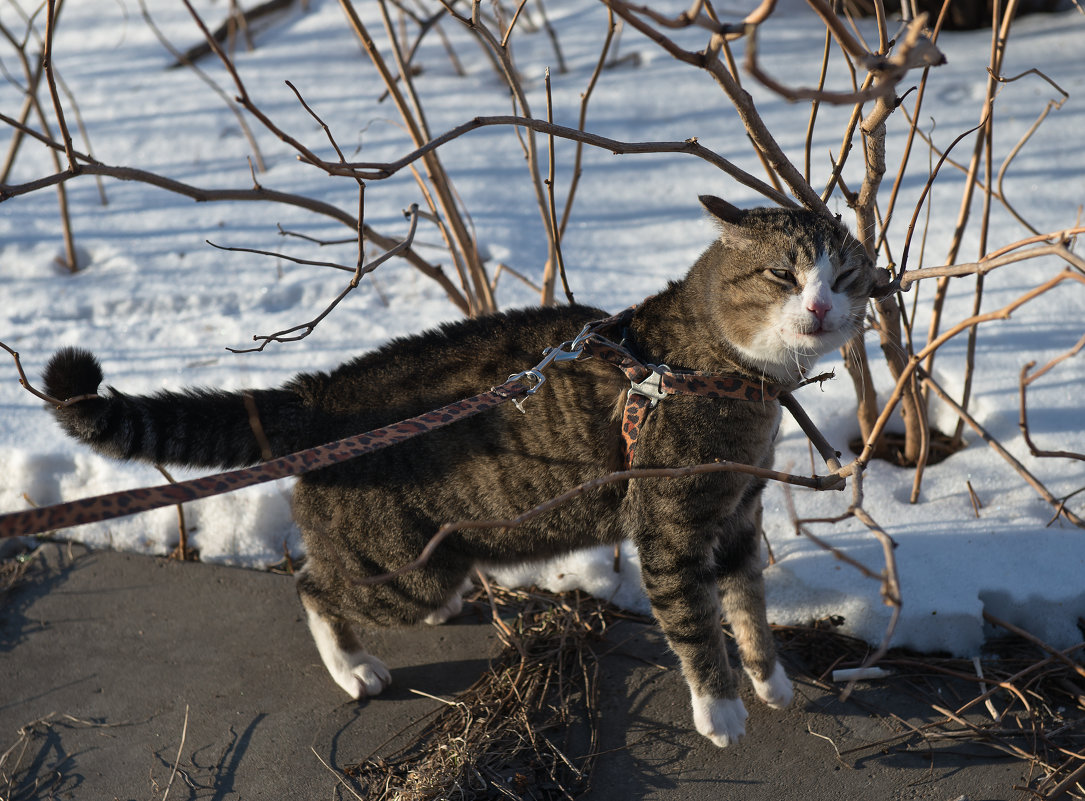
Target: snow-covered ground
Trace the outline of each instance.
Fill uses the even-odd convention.
[[[0,205],[0,340],[18,351],[32,377],[59,346],[79,344],[99,354],[109,383],[134,393],[194,384],[234,388],[277,385],[299,370],[328,367],[387,340],[460,315],[438,286],[401,260],[384,264],[305,340],[243,355],[225,350],[312,318],[345,286],[346,274],[267,256],[217,250],[204,243],[279,250],[300,258],[353,263],[352,247],[279,237],[276,226],[323,240],[351,235],[341,224],[295,207],[257,203],[201,203],[140,183],[104,180],[105,205],[91,177],[66,184],[83,269],[70,275],[54,262],[62,248],[55,192],[43,189]],[[984,638],[983,609],[1063,646],[1082,639],[1075,622],[1085,613],[1085,532],[1053,517],[1053,509],[984,443],[970,433],[968,448],[927,471],[919,504],[908,503],[913,473],[875,462],[867,473],[865,507],[895,540],[904,604],[894,644],[972,653]],[[166,70],[171,60],[132,4],[88,0],[65,6],[54,50],[55,67],[78,104],[94,156],[107,164],[135,166],[204,188],[249,188],[249,146],[232,112],[189,70]],[[707,191],[748,207],[765,201],[701,160],[683,155],[614,155],[589,148],[563,252],[577,300],[618,311],[683,273],[713,236],[696,198]],[[349,158],[390,161],[412,150],[377,77],[333,0],[310,0],[309,9],[281,20],[235,61],[252,98],[278,125],[322,155],[334,157],[323,133],[284,82],[289,80],[332,130]],[[1005,196],[1042,232],[1073,227],[1085,198],[1085,71],[1082,66],[1085,14],[1074,9],[1016,21],[1003,72],[1010,77],[1036,66],[1070,95],[1017,156],[1004,181]],[[756,175],[764,175],[727,100],[706,74],[677,62],[629,28],[620,37],[621,64],[604,72],[590,104],[588,130],[623,141],[680,141],[693,137]],[[1067,283],[1003,320],[981,328],[972,412],[1059,498],[1085,486],[1082,461],[1031,458],[1017,429],[1017,374],[1028,360],[1043,363],[1072,346],[1085,331],[1085,287]],[[0,366],[0,512],[163,481],[153,468],[112,462],[66,440],[42,405],[19,386],[13,363]],[[510,128],[490,127],[470,133],[440,149],[490,265],[503,262],[539,280],[547,243],[518,142]],[[766,572],[771,620],[784,623],[841,615],[848,630],[877,643],[890,616],[875,583],[794,532],[780,486],[766,492],[765,524],[777,561]],[[190,504],[188,519],[202,560],[265,566],[299,548],[284,481]],[[535,116],[544,116],[543,71],[551,66],[555,121],[573,126],[605,32],[606,12],[599,3],[550,0],[546,5],[569,69],[559,73],[550,39],[543,33],[518,32],[513,43]],[[440,133],[480,114],[509,114],[509,95],[467,32],[449,20],[443,27],[469,74],[456,76],[438,38],[429,36],[415,59],[424,71],[416,80],[432,132]],[[931,71],[920,123],[940,148],[980,121],[991,33],[944,33],[938,42],[949,62]],[[1032,431],[1041,447],[1085,452],[1085,355],[1078,355],[1032,386],[1029,397]],[[823,46],[823,29],[805,5],[785,1],[760,35],[763,67],[783,81],[809,85]],[[357,185],[300,164],[291,150],[251,120],[267,166],[258,183],[357,210]],[[620,575],[612,573],[610,553],[586,553],[515,576],[557,588],[580,586],[632,606],[644,605],[630,553]],[[165,553],[176,539],[176,512],[165,509],[68,531],[83,542],[142,552]],[[1035,74],[1000,87],[993,145],[997,167],[1057,91]],[[857,432],[851,383],[837,364],[838,379],[800,395],[812,417],[839,450]],[[939,265],[949,246],[965,178],[949,164],[935,185],[922,265]],[[406,171],[366,189],[365,221],[389,237],[406,233],[402,210],[421,197]],[[809,106],[775,98],[745,78],[762,114],[792,159],[801,165]],[[1047,258],[1004,267],[987,277],[982,309],[996,309],[1064,267]],[[812,144],[814,186],[824,185],[850,109],[822,108]],[[810,529],[877,571],[883,565],[881,547],[865,528],[850,522]],[[927,148],[917,141],[916,167],[904,184],[889,239],[898,258],[907,222],[926,177]],[[799,517],[828,517],[844,511],[852,494],[791,491]],[[155,22],[178,47],[200,40],[181,4],[157,4]],[[804,436],[786,420],[777,452],[777,467],[807,473],[811,460]],[[954,394],[962,388],[963,338],[940,351],[935,377]],[[55,172],[43,148],[25,142],[10,184]],[[987,249],[995,250],[1029,234],[996,203]],[[971,314],[973,279],[956,280],[943,318],[950,325]],[[535,302],[535,292],[506,273],[496,291],[503,308]],[[890,119],[889,170],[898,163],[907,122],[899,112]],[[417,238],[424,256],[447,265],[436,230],[423,224]],[[559,204],[570,179],[573,145],[557,142]],[[14,117],[23,99],[10,82],[0,82],[0,110]],[[917,336],[924,338],[932,282],[920,283]],[[975,260],[980,236],[972,225],[958,260]],[[357,4],[378,40],[384,35],[372,4]],[[202,67],[234,95],[222,66],[207,59]],[[935,400],[930,413],[944,429],[957,421]],[[23,25],[7,4],[0,17],[15,32]],[[207,20],[217,22],[223,6],[198,3]],[[679,35],[690,48],[703,47],[701,30]],[[10,47],[0,55],[8,74],[19,70]],[[892,385],[881,367],[875,381],[883,397]],[[851,85],[839,70],[830,77],[835,89]],[[837,191],[829,205],[851,218]],[[909,267],[921,264],[918,233]],[[966,481],[983,505],[976,517]],[[970,136],[958,151],[963,162],[972,148]],[[877,40],[869,23],[860,24],[869,42]],[[1081,514],[1085,503],[1081,494],[1069,502]]]

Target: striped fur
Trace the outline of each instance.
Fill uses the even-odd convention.
[[[194,467],[233,468],[254,464],[261,460],[260,444],[253,434],[250,414],[244,395],[216,390],[189,390],[178,392],[162,392],[148,396],[131,396],[111,389],[109,395],[58,408],[57,418],[68,434],[115,458]],[[286,389],[250,391],[251,404],[260,420],[275,456],[286,454],[311,444],[308,421],[298,393]],[[46,392],[54,398],[63,399],[96,393],[103,377],[97,359],[87,351],[69,347],[54,354],[43,375]]]
[[[762,701],[776,707],[787,705],[792,690],[777,662],[765,611],[759,549],[762,482],[739,473],[700,474],[672,480],[648,479],[597,488],[513,530],[462,531],[444,541],[427,565],[383,584],[359,585],[355,579],[392,570],[414,559],[443,521],[507,518],[620,465],[620,413],[629,384],[618,370],[598,359],[555,366],[523,415],[509,404],[374,454],[302,476],[294,492],[294,512],[308,552],[297,586],[319,651],[334,680],[354,698],[379,693],[392,679],[386,666],[363,648],[352,627],[441,621],[459,608],[459,595],[476,565],[526,562],[630,537],[639,548],[644,583],[652,608],[683,668],[697,729],[720,747],[734,742],[744,733],[746,716],[728,660],[720,614],[732,623],[742,663]],[[278,389],[233,393],[211,389],[129,396],[115,390],[56,410],[59,422],[70,435],[115,458],[207,467],[239,467],[262,459],[260,429],[273,457],[365,431],[468,397],[537,362],[544,348],[569,339],[587,322],[607,316],[598,309],[568,306],[518,311],[460,322],[392,343],[327,373],[302,374]],[[678,369],[736,373],[751,381],[793,387],[818,356],[844,344],[859,328],[875,272],[856,241],[831,221],[803,211],[735,209],[715,198],[702,198],[722,232],[686,275],[637,307],[626,340],[645,361]],[[779,403],[682,395],[663,400],[644,420],[633,467],[667,467],[727,460],[770,467]],[[96,392],[103,376],[96,359],[84,350],[60,350],[45,370],[45,389],[59,400]]]

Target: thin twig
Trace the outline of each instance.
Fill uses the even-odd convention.
[[[19,185],[0,185],[0,201],[73,179],[79,175],[99,175],[127,181],[136,181],[150,185],[203,202],[248,201],[279,203],[304,209],[336,220],[355,230],[360,226],[358,217],[329,203],[305,196],[273,190],[258,186],[248,189],[205,189],[137,168],[105,165],[84,154],[76,154],[80,161],[74,171],[63,171]],[[469,313],[469,301],[450,280],[439,265],[433,265],[423,259],[410,247],[396,254],[439,284],[453,303],[464,313]],[[365,238],[380,247],[387,249],[396,248],[397,242],[365,225],[364,230]],[[52,148],[57,144],[31,129],[25,130]],[[0,121],[15,126],[18,122],[0,112]]]
[[[81,401],[100,397],[95,393],[80,395],[67,399],[60,399],[54,398],[36,389],[27,378],[21,363],[19,353],[1,341],[0,348],[12,355],[19,378],[19,384],[37,398],[56,408],[66,407]]]
[[[997,310],[970,317],[945,332],[909,359],[893,391],[867,439],[862,452],[853,462],[843,467],[838,474],[845,477],[865,465],[873,455],[875,444],[879,439],[904,391],[905,383],[911,381],[913,375],[919,367],[920,362],[952,338],[976,324],[1010,318],[1013,312],[1067,280],[1071,280],[1085,285],[1085,276],[1070,270],[1065,270],[1052,278],[1020,296],[1016,300]],[[924,381],[930,381],[929,374],[923,373]]]
[[[340,302],[358,286],[361,277],[371,272],[389,259],[409,249],[414,238],[419,214],[417,204],[413,204],[404,214],[411,220],[406,238],[364,266],[360,261],[349,283],[325,308],[321,313],[307,322],[267,335],[254,335],[253,340],[260,343],[258,347],[243,349],[227,348],[230,352],[239,353],[263,351],[270,342],[291,342],[303,339],[310,335],[316,328],[336,307]]]
[[[1020,474],[1040,495],[1046,501],[1056,509],[1056,517],[1063,516],[1076,526],[1085,528],[1085,521],[1066,507],[1065,502],[1059,500],[1017,459],[967,412],[942,389],[922,368],[918,368],[924,385],[932,390],[963,420]]]
[[[184,720],[181,734],[181,738],[170,776],[162,797],[162,801],[167,801],[171,787],[178,771],[179,764],[183,750],[187,733],[187,729],[189,714],[189,705],[186,704]]]
[[[319,762],[330,772],[336,777],[337,781],[336,787],[341,786],[345,787],[358,801],[365,801],[367,800],[356,792],[348,781],[346,776],[335,769],[316,751],[315,747],[310,746],[310,749]]]
[[[836,471],[840,469],[839,458],[841,454],[831,446],[816,427],[791,393],[785,392],[780,394],[779,398],[781,405],[789,411],[814,446],[831,471]]]
[[[968,174],[959,209],[954,235],[945,261],[949,264],[956,262],[971,211],[973,194],[976,187],[976,180],[987,132],[992,127],[993,109],[996,93],[996,81],[989,76],[985,100],[980,116],[981,120],[968,170]],[[992,46],[989,68],[992,76],[1001,72],[1001,58],[1005,50],[1005,44],[1010,22],[1014,16],[1017,0],[1008,0],[1007,5],[1003,11],[1001,31],[997,19],[992,18]],[[941,322],[941,316],[948,288],[948,281],[940,280],[934,297],[927,339],[929,343],[936,338]],[[932,372],[935,354],[932,350],[924,366],[928,373]]]
[[[1071,349],[1051,360],[1036,372],[1030,375],[1029,371],[1035,366],[1036,362],[1032,360],[1022,367],[1019,379],[1019,400],[1020,404],[1019,425],[1025,441],[1033,455],[1039,457],[1055,457],[1085,460],[1085,454],[1066,451],[1051,451],[1038,449],[1032,441],[1028,424],[1026,404],[1026,388],[1060,362],[1075,355],[1085,347],[1085,335]]]
[[[255,137],[247,121],[236,105],[222,88],[203,70],[196,64],[194,59],[176,49],[158,27],[150,13],[145,0],[138,0],[142,17],[152,32],[162,45],[177,61],[177,66],[188,66],[196,76],[215,93],[232,112],[252,150],[258,171],[266,172],[266,165]],[[211,52],[210,46],[205,52]]]
[[[582,483],[511,518],[487,520],[468,520],[443,524],[431,538],[416,559],[388,573],[356,579],[357,584],[384,583],[425,565],[446,538],[459,531],[515,527],[568,502],[588,491],[608,484],[631,480],[658,478],[675,478],[710,473],[731,471],[817,490],[841,489],[843,485],[836,475],[805,477],[753,466],[720,460],[716,462],[685,467],[667,468],[636,468],[613,472]]]
[[[585,131],[588,104],[606,61],[617,27],[614,18],[613,11],[608,8],[608,28],[598,59],[585,91],[582,93],[577,128],[581,131]],[[582,158],[584,142],[577,139],[569,190],[566,197],[561,220],[558,230],[559,241],[563,236],[570,218],[576,192],[582,172]]]
[[[926,17],[915,19],[909,26],[906,35],[890,57],[875,58],[867,54],[861,60],[871,71],[874,80],[859,91],[845,92],[828,91],[820,87],[816,88],[789,87],[775,80],[761,69],[757,59],[757,25],[747,25],[746,70],[770,90],[791,101],[802,99],[814,100],[835,105],[860,104],[879,99],[895,98],[897,85],[911,69],[937,66],[945,62],[945,57],[923,33]]]
[[[178,544],[171,557],[177,556],[181,561],[188,561],[191,553],[188,547],[187,530],[187,525],[184,510],[184,504],[178,503],[176,507],[178,522],[178,527],[179,539]],[[168,482],[172,484],[177,483],[172,475],[165,467],[160,464],[155,464],[154,467],[165,477]],[[246,398],[252,398],[247,395]]]
[[[574,296],[569,285],[562,253],[560,232],[558,227],[555,194],[555,137],[551,134],[548,138],[548,175],[546,183],[548,189],[550,234],[552,243],[553,253],[559,275],[566,298],[570,304],[575,304]],[[545,83],[547,114],[547,122],[553,125],[553,110],[549,67],[545,72]],[[549,293],[551,302],[553,293],[552,286],[548,289],[548,283],[544,278],[543,293],[543,303],[547,303]]]
[[[1085,667],[1062,652],[1049,645],[1027,631],[993,615],[984,609],[983,614],[983,619],[1029,641],[1058,661],[1070,668],[1081,677],[1085,679]]]

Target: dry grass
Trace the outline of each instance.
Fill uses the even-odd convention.
[[[108,723],[82,719],[66,713],[60,714],[54,712],[18,727],[14,742],[0,754],[0,801],[33,801],[37,799],[72,798],[71,790],[79,785],[81,778],[75,768],[76,764],[73,757],[57,751],[60,738],[59,730],[80,728],[109,729],[130,725],[125,723]],[[59,753],[61,758],[53,758]]]
[[[596,709],[598,658],[595,648],[618,613],[602,602],[577,593],[555,595],[493,588],[490,599],[496,626],[505,647],[478,682],[441,707],[412,741],[388,756],[373,756],[346,771],[361,785],[363,798],[411,801],[426,799],[573,799],[588,789],[595,759],[597,730]]]
[[[0,608],[6,604],[8,594],[23,582],[38,553],[37,549],[19,553],[17,548],[12,548],[9,556],[0,559]]]
[[[8,593],[20,583],[29,568],[31,561],[30,559],[10,559],[0,561],[0,602],[2,602]]]
[[[1028,785],[1014,788],[1039,799],[1085,799],[1085,669],[1076,658],[1085,648],[1085,642],[1059,653],[1034,638],[1012,634],[987,642],[980,656],[969,659],[920,654],[893,648],[878,664],[893,674],[886,681],[915,698],[931,712],[920,721],[906,720],[882,708],[868,711],[893,718],[900,733],[877,741],[855,744],[839,750],[840,759],[858,759],[889,747],[915,749],[968,744],[1027,763],[1029,770]],[[826,620],[807,627],[774,627],[781,650],[809,682],[829,692],[840,687],[829,683],[833,670],[860,666],[872,649],[866,642],[836,632],[837,621]]]
[[[597,746],[597,678],[600,657],[613,647],[603,641],[609,626],[630,616],[580,593],[554,594],[493,589],[490,607],[505,646],[488,671],[466,691],[443,703],[437,711],[347,771],[365,799],[408,801],[428,799],[575,799],[589,790]],[[990,755],[1017,759],[1029,765],[1027,787],[1016,788],[1038,799],[1085,799],[1085,684],[1074,648],[1058,658],[1027,639],[1013,635],[990,642],[977,660],[921,655],[894,648],[879,664],[891,672],[892,689],[910,694],[929,714],[906,720],[890,710],[871,708],[867,711],[891,719],[899,733],[878,741],[839,744],[840,759],[856,761],[892,749],[982,746]],[[792,675],[832,694],[841,690],[829,680],[834,669],[860,666],[872,649],[866,642],[841,634],[833,620],[802,627],[775,627],[780,649]],[[851,702],[865,707],[864,698],[853,696]]]

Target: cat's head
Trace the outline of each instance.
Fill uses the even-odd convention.
[[[745,361],[771,378],[787,383],[801,379],[817,358],[846,344],[860,327],[878,274],[865,251],[841,224],[814,212],[795,209],[765,208],[741,210],[711,195],[700,199],[720,227],[721,237],[702,257],[705,274],[700,277],[717,285],[720,291],[705,293],[717,298],[718,307],[710,310],[724,337]]]

